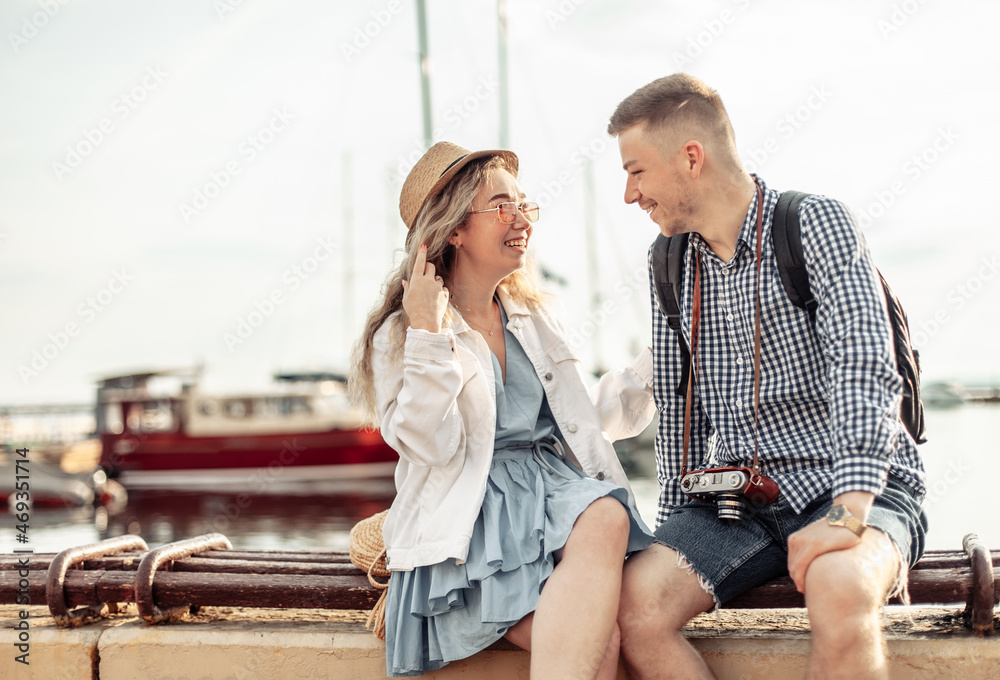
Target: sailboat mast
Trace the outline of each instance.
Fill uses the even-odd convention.
[[[584,219],[585,241],[587,245],[588,279],[590,307],[588,311],[591,315],[592,320],[601,317],[597,314],[603,303],[600,283],[599,258],[597,240],[596,217],[596,201],[595,182],[593,161],[587,157],[584,167]],[[605,369],[602,353],[601,342],[601,325],[595,322],[594,336],[590,340],[590,344],[593,350],[593,363],[595,374],[602,374]]]
[[[506,0],[498,0],[498,70],[499,92],[499,149],[509,149],[509,106],[507,38],[507,21]]]
[[[429,79],[430,63],[428,47],[426,13],[425,0],[417,0],[418,28],[418,37],[420,61],[424,143],[425,149],[429,148],[433,143],[430,85]]]
[[[342,249],[343,290],[342,305],[344,345],[349,353],[356,332],[354,314],[354,281],[355,277],[354,264],[354,210],[353,157],[350,150],[344,150],[341,161],[342,195],[341,203],[343,220],[342,229],[343,244]]]

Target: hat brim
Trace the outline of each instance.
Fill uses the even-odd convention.
[[[516,154],[508,150],[493,149],[471,152],[455,161],[449,166],[444,171],[428,192],[414,216],[414,224],[422,209],[432,197],[438,195],[451,180],[470,162],[477,159],[486,157],[497,156],[504,158],[512,175],[516,178],[518,176],[519,160]],[[411,223],[408,228],[414,227]]]

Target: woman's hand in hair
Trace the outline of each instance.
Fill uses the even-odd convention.
[[[427,245],[422,245],[417,252],[410,280],[402,282],[403,286],[402,306],[408,318],[411,327],[437,333],[441,330],[442,321],[449,299],[449,291],[443,284],[441,277],[436,276],[434,265],[426,261]]]

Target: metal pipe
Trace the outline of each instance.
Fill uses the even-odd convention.
[[[224,535],[217,533],[211,533],[167,544],[147,553],[140,563],[135,577],[134,590],[134,597],[140,614],[145,621],[152,624],[166,621],[183,613],[189,606],[181,605],[162,610],[155,604],[153,593],[153,583],[157,571],[162,565],[209,550],[217,549],[232,550],[232,545]]]
[[[993,565],[990,552],[975,533],[969,533],[963,539],[963,547],[970,560],[972,572],[972,586],[966,612],[970,615],[972,627],[976,634],[983,635],[991,634],[994,629],[993,618],[993,611],[996,600]]]
[[[58,626],[63,627],[77,626],[94,619],[106,616],[109,610],[106,604],[69,611],[66,602],[64,588],[67,571],[85,560],[135,550],[147,550],[148,546],[141,537],[134,535],[124,535],[95,543],[67,549],[56,555],[49,565],[47,572],[46,598],[50,611]]]

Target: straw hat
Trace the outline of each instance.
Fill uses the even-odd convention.
[[[417,215],[429,199],[439,193],[464,166],[474,159],[492,156],[502,156],[506,161],[512,173],[516,178],[519,164],[517,155],[508,150],[487,150],[474,152],[449,142],[441,141],[432,146],[412,168],[403,185],[400,197],[400,214],[408,229],[412,229]]]

